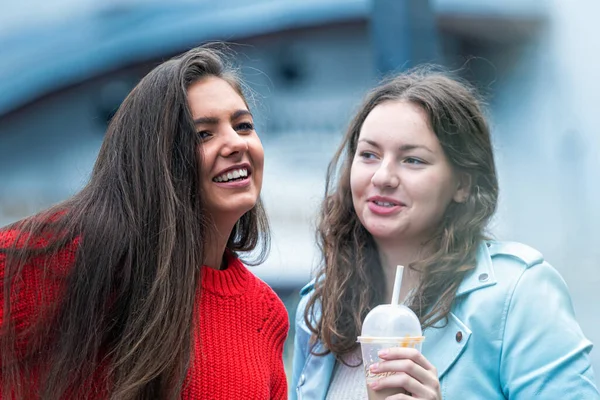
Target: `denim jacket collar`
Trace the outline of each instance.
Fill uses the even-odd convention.
[[[491,255],[490,251],[493,251],[493,242],[483,242],[478,247],[476,258],[477,261],[474,269],[468,272],[459,286],[455,297],[459,297],[479,289],[497,284],[493,269]]]

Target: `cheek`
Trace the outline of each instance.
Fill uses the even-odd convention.
[[[414,200],[420,201],[424,204],[428,204],[436,209],[445,210],[445,209],[451,201],[455,191],[455,182],[452,176],[446,174],[444,175],[430,175],[421,180],[413,186],[413,190],[411,194]]]
[[[199,168],[200,177],[201,181],[205,181],[205,179],[201,179],[206,176],[210,173],[210,166],[209,155],[205,146],[199,145],[196,151],[197,157],[197,161]]]
[[[353,164],[350,173],[350,189],[354,206],[357,211],[364,205],[365,199],[368,194],[368,190],[371,184],[372,172],[363,165],[357,164]]]
[[[198,158],[200,167],[201,167],[201,172],[205,174],[210,172],[213,164],[216,158],[217,154],[216,146],[210,141],[198,146],[197,151]]]
[[[262,169],[264,165],[264,150],[261,141],[259,140],[257,136],[256,139],[252,141],[253,142],[248,145],[252,149],[253,159],[255,163],[255,164],[260,165],[261,170]]]
[[[262,187],[263,174],[264,166],[264,150],[261,143],[260,138],[257,137],[249,139],[248,145],[249,151],[254,169],[253,174],[255,183],[258,187],[259,191]]]
[[[264,166],[264,150],[260,140],[257,136],[256,138],[252,138],[248,140],[248,144],[249,152],[253,162],[255,169],[262,171]]]
[[[360,167],[356,167],[354,163],[351,168],[350,175],[350,187],[353,200],[360,196],[361,193],[364,192],[365,185],[364,184],[364,171],[362,171]]]

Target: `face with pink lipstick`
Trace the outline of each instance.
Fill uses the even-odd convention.
[[[188,102],[198,133],[202,141],[201,152],[201,181],[207,209],[211,214],[217,225],[231,226],[245,213],[256,205],[262,185],[264,154],[261,142],[254,128],[253,118],[243,97],[224,79],[210,76],[193,83],[188,90]]]
[[[404,101],[387,101],[378,105],[368,114],[361,128],[350,172],[350,183],[354,208],[361,223],[373,236],[376,241],[398,240],[421,241],[427,240],[443,218],[445,212],[451,202],[464,202],[468,192],[447,158],[437,137],[431,128],[425,112],[415,104]]]

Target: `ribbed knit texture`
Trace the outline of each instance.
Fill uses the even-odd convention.
[[[193,366],[188,375],[188,379],[183,398],[221,399],[287,399],[287,381],[282,361],[283,345],[287,334],[289,323],[284,305],[271,289],[247,270],[237,258],[230,256],[227,269],[217,270],[202,266],[202,290],[199,295],[201,322],[196,337]]]
[[[289,328],[289,323],[286,310],[282,302],[266,284],[256,277],[234,255],[227,255],[228,267],[223,270],[215,270],[208,267],[201,267],[202,287],[199,291],[196,311],[200,318],[199,327],[195,330],[192,360],[182,395],[182,399],[230,400],[237,399],[287,399],[287,382],[282,359],[284,342]],[[42,304],[54,301],[61,291],[60,279],[45,277],[43,273],[42,260],[35,260],[24,268],[22,279],[15,281],[12,288],[13,293],[18,290],[19,294],[12,303],[12,318],[18,331],[29,328],[35,322],[42,311]],[[65,276],[73,262],[76,249],[76,243],[63,250],[51,260],[54,278]],[[0,248],[9,246],[14,240],[14,232],[0,232]],[[4,268],[5,256],[0,253],[0,283],[4,278]],[[0,286],[0,305],[3,304],[3,291]],[[0,327],[3,320],[2,307],[0,306]],[[24,342],[17,349],[18,354],[22,353]]]

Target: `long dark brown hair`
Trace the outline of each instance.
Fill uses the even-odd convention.
[[[410,305],[419,317],[424,329],[446,318],[451,309],[457,289],[466,272],[474,268],[476,260],[476,247],[485,238],[484,231],[497,206],[498,187],[493,152],[489,131],[479,98],[471,85],[431,67],[421,67],[388,79],[369,93],[352,122],[327,171],[326,192],[319,219],[318,240],[323,258],[321,267],[317,272],[315,289],[308,302],[304,317],[315,338],[325,343],[325,354],[332,352],[339,359],[356,348],[356,338],[360,333],[363,319],[372,308],[384,302],[385,288],[384,273],[373,238],[360,223],[353,206],[350,184],[350,172],[361,128],[367,116],[377,105],[390,101],[407,101],[422,108],[445,153],[454,169],[469,176],[472,182],[467,202],[450,204],[441,223],[429,243],[434,250],[433,254],[408,266],[421,273],[421,279]],[[321,308],[321,318],[314,319],[316,308]]]
[[[7,239],[0,243],[0,268],[4,257],[3,300],[0,351],[1,355],[3,398],[89,398],[95,393],[111,399],[172,399],[180,395],[190,363],[192,332],[198,321],[195,317],[195,300],[200,283],[200,270],[213,224],[205,210],[199,177],[201,173],[199,160],[201,141],[196,131],[187,102],[187,87],[205,76],[225,78],[244,99],[241,84],[223,45],[211,45],[195,49],[161,64],[144,77],[124,101],[110,123],[88,184],[77,194],[51,209],[7,227],[2,234]],[[232,252],[262,249],[257,258],[267,254],[269,234],[267,220],[260,201],[254,208],[241,217],[230,236],[226,247]],[[19,305],[24,301],[36,301],[37,319],[25,327],[19,325]],[[20,284],[25,268],[38,272],[47,286],[32,294],[31,289]],[[62,265],[61,261],[70,257],[75,261],[69,266]]]

